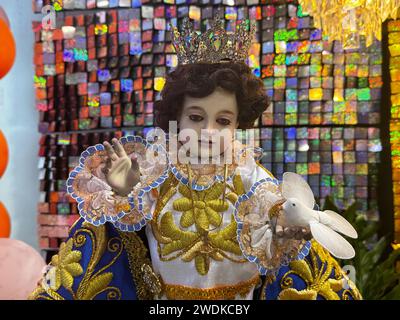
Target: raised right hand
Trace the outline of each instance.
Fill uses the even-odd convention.
[[[105,167],[102,170],[105,175],[107,183],[110,185],[115,192],[122,196],[125,196],[129,194],[134,186],[140,181],[140,175],[139,166],[136,158],[132,159],[127,155],[122,145],[117,138],[112,139],[113,145],[106,141],[103,143],[109,157]]]

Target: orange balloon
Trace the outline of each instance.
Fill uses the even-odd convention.
[[[16,47],[14,39],[10,29],[5,21],[0,19],[0,40],[1,38],[0,45],[0,79],[4,77],[8,73],[12,66],[14,62],[16,53]]]
[[[0,202],[0,238],[7,238],[10,236],[11,230],[11,224],[9,215],[4,205]]]
[[[9,155],[7,143],[6,139],[1,130],[0,131],[0,179],[5,172],[8,162]]]
[[[10,26],[10,23],[7,15],[3,8],[0,5],[0,20],[4,20],[6,22],[7,26]]]

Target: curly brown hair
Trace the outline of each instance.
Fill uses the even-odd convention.
[[[244,63],[229,62],[211,64],[207,63],[200,63],[180,65],[177,68],[167,75],[166,82],[161,93],[161,99],[155,102],[155,124],[167,132],[169,125],[169,121],[177,121],[181,113],[185,95],[200,98],[205,97],[213,93],[217,86],[235,93],[238,106],[238,129],[248,129],[253,127],[256,119],[267,109],[269,102],[262,80],[253,74],[251,68]]]

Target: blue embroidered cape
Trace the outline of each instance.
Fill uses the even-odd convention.
[[[94,226],[86,222],[81,217],[71,229],[69,237],[60,247],[59,253],[53,257],[49,265],[50,269],[39,283],[37,288],[29,298],[35,300],[54,300],[75,299],[80,300],[101,299],[105,300],[122,299],[128,300],[143,299],[153,299],[154,295],[149,288],[143,276],[142,266],[146,264],[151,266],[144,229],[138,232],[124,232],[117,230],[110,222],[100,226]],[[304,299],[308,300],[319,299],[339,300],[344,299],[361,299],[361,295],[351,281],[347,281],[339,265],[326,250],[312,240],[310,251],[304,259],[291,261],[288,266],[282,266],[276,277],[269,276],[261,278],[263,285],[255,290],[252,298],[265,300],[284,299]]]

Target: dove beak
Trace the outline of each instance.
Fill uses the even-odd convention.
[[[283,207],[286,202],[286,201],[287,200],[283,199],[279,202],[278,206],[279,210],[283,210]]]
[[[281,210],[283,210],[283,203],[286,201],[284,200],[285,201],[280,201],[274,204],[270,209],[268,213],[270,218],[271,218],[278,215]]]

